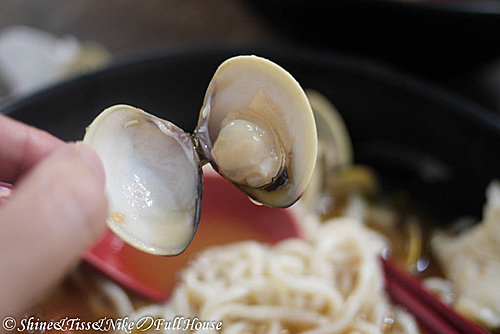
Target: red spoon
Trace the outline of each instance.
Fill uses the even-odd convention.
[[[197,252],[210,246],[245,240],[253,240],[261,242],[274,243],[287,238],[301,236],[296,217],[290,209],[273,209],[268,207],[255,205],[240,191],[227,181],[215,173],[205,173],[203,202],[201,220],[196,234],[191,244],[185,252],[180,255],[172,257],[166,257],[151,255],[138,250],[127,244],[112,232],[108,230],[104,237],[93,246],[84,256],[84,260],[92,265],[126,288],[142,296],[158,301],[164,301],[169,297],[180,270],[185,267]],[[0,204],[12,193],[12,186],[0,183]]]

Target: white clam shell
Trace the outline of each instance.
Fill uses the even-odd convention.
[[[117,105],[103,111],[88,128],[84,141],[94,148],[103,161],[106,175],[106,189],[110,210],[109,227],[124,240],[138,249],[154,254],[163,255],[175,255],[180,253],[188,246],[194,235],[199,220],[203,180],[198,157],[195,152],[190,136],[171,123],[160,119],[141,110],[127,105]]]
[[[341,168],[349,168],[353,163],[353,152],[352,143],[346,126],[341,115],[332,103],[321,93],[311,89],[307,89],[306,93],[313,111],[317,127],[318,141],[318,158],[312,179],[306,191],[301,199],[302,203],[307,207],[321,213],[328,211],[328,206],[332,205],[332,199],[324,196],[329,183],[336,178],[338,173]]]
[[[351,141],[348,130],[342,117],[339,112],[331,102],[322,94],[309,88],[306,93],[312,108],[316,122],[319,142],[321,142],[325,149],[328,149],[328,153],[323,151],[322,154],[327,154],[331,152],[332,157],[327,157],[329,168],[333,168],[337,166],[349,166],[353,164],[353,150]]]
[[[229,112],[236,110],[247,110],[256,96],[263,93],[271,100],[273,105],[271,118],[276,125],[284,129],[284,141],[288,151],[286,171],[288,175],[288,184],[273,190],[258,189],[243,185],[235,184],[253,199],[263,204],[274,207],[286,207],[292,205],[304,192],[311,178],[315,164],[317,152],[317,138],[315,121],[306,95],[296,80],[286,71],[276,64],[266,59],[255,56],[238,56],[227,60],[219,66],[209,85],[201,111],[198,126],[196,132],[204,153],[216,170],[218,169],[211,152],[218,135],[222,121]]]

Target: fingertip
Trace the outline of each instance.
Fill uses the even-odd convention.
[[[33,202],[29,206],[39,211],[47,225],[57,225],[62,231],[67,230],[69,234],[71,229],[80,226],[80,238],[85,237],[87,243],[93,241],[101,234],[104,227],[107,214],[107,200],[104,193],[104,169],[100,160],[94,150],[84,143],[71,144],[63,145],[38,165],[27,175],[22,180],[14,194],[14,198],[17,192],[20,197],[24,193],[24,200]]]
[[[100,158],[92,147],[89,145],[80,141],[75,144],[75,148],[83,162],[92,169],[102,184],[106,183],[105,182],[105,172],[104,167]]]
[[[0,268],[9,267],[9,273],[0,277],[0,283],[6,289],[0,292],[0,300],[10,302],[8,310],[19,311],[31,305],[34,300],[38,300],[49,287],[63,277],[64,275],[105,230],[107,211],[107,202],[104,190],[104,171],[102,164],[94,151],[86,145],[65,144],[31,169],[16,186],[12,196],[0,209],[0,220],[2,224],[2,232],[0,236],[0,252],[13,255],[6,257],[0,257]],[[37,284],[32,284],[32,277],[37,277]],[[23,291],[23,297],[15,291]]]

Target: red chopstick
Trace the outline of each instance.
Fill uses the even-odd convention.
[[[466,319],[457,313],[451,308],[442,302],[434,295],[424,288],[418,279],[410,274],[404,269],[393,261],[389,259],[382,258],[383,267],[385,275],[386,289],[392,299],[395,303],[405,307],[409,312],[413,314],[419,323],[428,333],[445,334],[455,334],[459,333],[476,334],[487,334],[488,332],[479,326]]]

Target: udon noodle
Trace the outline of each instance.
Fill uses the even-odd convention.
[[[349,217],[337,218],[320,224],[318,219],[309,217],[305,223],[308,233],[307,240],[290,239],[273,246],[248,241],[210,248],[203,252],[184,270],[169,302],[165,304],[151,305],[135,311],[130,317],[137,319],[146,315],[166,319],[173,319],[179,315],[206,320],[223,321],[223,333],[380,333],[384,332],[399,333],[419,333],[413,317],[391,305],[384,291],[383,273],[379,261],[379,255],[387,244],[382,236],[364,226],[361,220]]]

